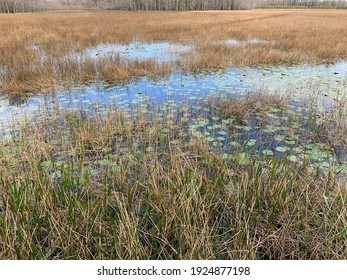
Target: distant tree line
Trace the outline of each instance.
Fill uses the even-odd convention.
[[[239,0],[203,0],[205,1],[197,0],[90,0],[86,3],[91,7],[96,7],[101,9],[134,10],[150,10],[165,11],[172,10],[176,11],[195,10],[231,10],[237,8],[238,2],[243,2]]]
[[[0,11],[4,13],[26,12],[29,11],[36,11],[41,9],[40,4],[42,3],[38,3],[38,0],[27,1],[15,0],[0,0]]]
[[[254,7],[257,0],[0,0],[0,12],[5,13],[28,12],[57,9],[80,7],[99,9],[122,10],[132,10],[130,11],[143,10],[170,11],[206,10],[222,10],[245,9]]]
[[[317,8],[322,7],[341,8],[347,8],[347,1],[345,0],[263,0],[258,2],[256,6],[260,6],[265,7],[267,6],[272,7],[276,7],[290,6],[296,7]]]
[[[68,8],[83,7],[97,9],[124,10],[129,10],[133,11],[140,10],[173,11],[206,10],[223,10],[246,9],[250,9],[256,7],[294,6],[306,7],[310,8],[315,7],[337,7],[335,8],[347,7],[347,0],[0,0],[0,13],[5,13],[28,12],[47,10]]]
[[[0,13],[10,13],[27,12],[31,12],[47,10],[59,9],[63,7],[65,2],[69,2],[70,1],[60,0],[0,0]]]

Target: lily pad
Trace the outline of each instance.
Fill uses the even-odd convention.
[[[263,150],[262,153],[267,156],[272,156],[274,154],[272,150]]]
[[[289,149],[290,151],[290,148],[283,146],[278,146],[277,148],[276,146],[276,151],[283,153],[288,151]]]

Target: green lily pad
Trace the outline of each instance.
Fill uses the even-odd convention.
[[[262,153],[267,156],[272,156],[274,154],[272,150],[263,150]]]
[[[289,151],[287,150],[291,150],[287,147],[281,146],[277,146],[279,147],[276,147],[276,151],[283,153]]]
[[[224,135],[227,135],[227,132],[225,131],[219,131],[218,134],[226,136]]]
[[[242,165],[246,165],[250,163],[250,155],[246,153],[242,153],[238,154],[238,163]]]
[[[280,142],[284,141],[285,137],[284,135],[277,135],[274,137],[274,141],[275,140],[279,142]]]
[[[294,155],[290,155],[292,156],[289,156],[289,160],[292,162],[298,162],[298,157]]]

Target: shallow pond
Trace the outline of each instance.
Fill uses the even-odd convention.
[[[71,91],[63,91],[43,96],[34,96],[23,101],[11,101],[4,97],[0,100],[0,121],[3,127],[3,137],[8,137],[8,133],[24,116],[28,118],[49,113],[58,108],[70,110],[84,108],[88,117],[93,118],[94,113],[103,114],[110,105],[120,107],[126,110],[133,110],[141,106],[149,108],[161,107],[160,111],[164,116],[167,112],[168,108],[174,111],[183,103],[188,104],[195,113],[189,119],[190,124],[188,129],[193,137],[206,137],[212,146],[225,147],[226,157],[231,150],[236,148],[242,151],[243,160],[247,162],[250,151],[266,156],[276,155],[289,157],[292,162],[303,161],[308,153],[311,158],[327,167],[333,162],[346,160],[346,154],[338,147],[327,149],[325,145],[321,143],[314,144],[299,140],[307,134],[307,127],[300,127],[300,122],[306,122],[306,109],[301,100],[313,93],[318,97],[316,103],[318,109],[322,112],[342,96],[347,96],[347,61],[341,61],[330,65],[308,65],[304,64],[287,66],[231,68],[225,71],[214,71],[195,74],[189,73],[174,73],[166,77],[155,80],[144,77],[126,84],[108,85],[100,83],[82,87],[76,87]],[[248,120],[245,124],[234,124],[231,129],[227,121],[216,117],[211,118],[206,104],[208,96],[212,94],[217,95],[225,94],[237,98],[261,91],[259,90],[280,94],[291,94],[292,102],[288,112],[279,114],[278,108],[272,108],[267,115],[269,119],[266,127],[259,131],[256,117]],[[287,135],[287,129],[297,130],[293,138]],[[292,115],[298,116],[295,122],[289,122]]]
[[[191,43],[183,43],[166,41],[146,42],[134,41],[128,44],[120,43],[105,43],[101,44],[81,50],[71,49],[66,53],[62,57],[64,61],[76,61],[83,64],[87,60],[95,60],[117,58],[119,57],[123,63],[134,61],[143,61],[154,60],[158,63],[170,63],[179,61],[186,53],[197,55],[196,46]],[[26,47],[28,49],[35,52],[39,55],[41,63],[44,63],[48,56],[43,46],[33,44]]]
[[[106,58],[110,56],[119,56],[128,60],[148,60],[153,59],[160,63],[161,62],[171,62],[176,61],[180,59],[182,54],[193,50],[193,46],[191,44],[187,44],[164,42],[143,43],[139,42],[133,42],[129,44],[102,44],[95,47],[86,49],[83,56],[89,58]]]
[[[22,114],[36,115],[43,108],[52,106],[70,109],[82,107],[92,110],[97,103],[99,108],[111,105],[117,105],[121,107],[126,107],[145,99],[158,104],[162,104],[169,100],[179,101],[184,100],[194,100],[198,98],[204,98],[210,94],[218,94],[223,93],[241,96],[264,89],[270,92],[284,93],[288,92],[299,96],[314,92],[322,95],[322,102],[330,100],[338,95],[347,95],[347,61],[341,61],[330,65],[301,65],[266,67],[255,67],[233,68],[223,71],[202,72],[198,74],[186,73],[174,73],[166,77],[155,80],[144,77],[125,84],[114,85],[94,84],[87,86],[76,87],[70,91],[63,91],[52,94],[34,96],[23,100],[11,101],[5,97],[0,98],[0,123],[6,127],[10,119],[16,119]]]

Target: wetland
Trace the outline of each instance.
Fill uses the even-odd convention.
[[[342,38],[335,45],[315,44],[302,39],[313,30],[323,38],[346,35],[343,29],[345,11],[264,11],[220,12],[190,13],[198,22],[192,22],[177,13],[166,13],[168,19],[160,30],[154,23],[163,14],[140,13],[130,21],[131,13],[89,13],[88,17],[98,23],[96,28],[102,36],[81,29],[82,11],[52,15],[52,34],[38,37],[43,31],[36,26],[48,15],[23,15],[7,25],[20,26],[24,22],[32,24],[31,35],[19,33],[17,39],[4,39],[0,49],[4,55],[0,59],[0,223],[0,258],[35,259],[268,259],[346,259],[347,212],[347,51]],[[292,32],[299,21],[308,22],[324,21],[334,14],[336,23],[319,30],[309,23],[296,33]],[[65,29],[62,25],[58,33],[55,21],[75,24],[69,32],[64,45],[53,45]],[[107,29],[101,15],[111,21],[114,26],[122,26],[129,32]],[[267,25],[287,20],[281,31],[269,30]],[[139,29],[140,19],[146,19],[144,29]],[[205,26],[207,21],[210,27],[202,32],[198,25]],[[249,33],[242,34],[235,32],[241,27]],[[109,38],[123,38],[115,43]],[[198,39],[195,31],[206,40]],[[97,36],[104,39],[96,43]]]

